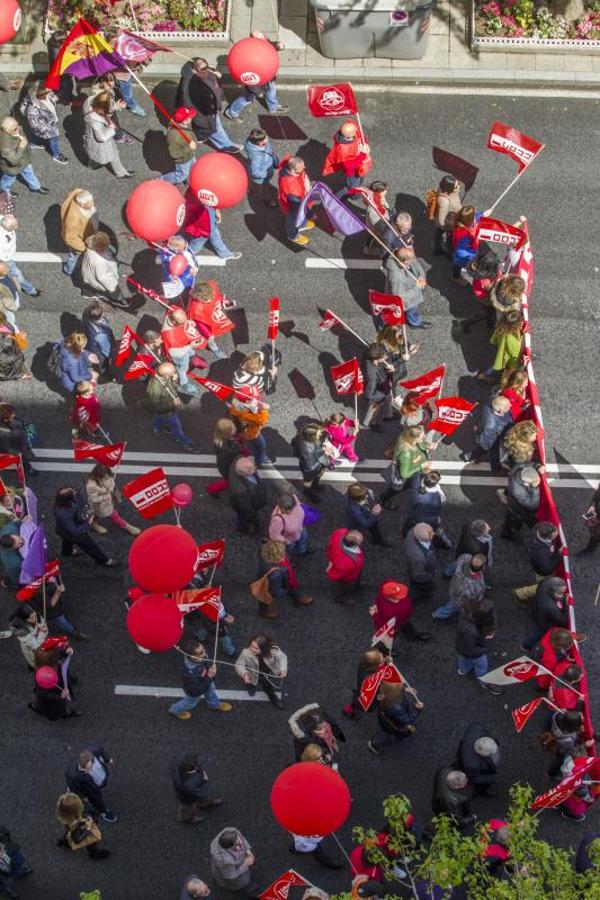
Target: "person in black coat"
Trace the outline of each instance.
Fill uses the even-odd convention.
[[[379,518],[383,508],[371,490],[358,482],[350,485],[347,490],[344,502],[346,526],[351,530],[369,531],[374,545],[385,546],[391,546],[392,542],[381,533]]]
[[[373,648],[363,653],[357,668],[356,679],[356,686],[353,690],[353,700],[342,709],[342,714],[348,718],[355,719],[359,717],[363,710],[358,700],[364,680],[370,675],[376,672],[385,662],[386,658],[380,649]],[[369,712],[376,709],[378,701],[376,696],[373,702],[369,709]]]
[[[265,505],[267,501],[267,491],[257,474],[257,469],[254,458],[239,456],[231,466],[229,474],[229,497],[231,505],[236,514],[239,532],[249,534],[257,534],[259,529],[259,512]]]
[[[204,820],[197,810],[220,806],[223,802],[222,798],[210,795],[209,780],[201,762],[199,754],[194,751],[188,751],[183,754],[179,753],[172,758],[169,769],[171,779],[178,803],[177,816],[178,823],[193,824]]]
[[[444,814],[453,818],[460,829],[464,830],[474,821],[474,816],[471,811],[472,789],[466,774],[450,766],[442,766],[435,772],[432,799],[432,809],[435,816]]]
[[[497,773],[500,760],[500,753],[497,742],[483,725],[477,721],[467,727],[460,741],[454,766],[464,772],[477,795],[486,794],[493,796],[491,790],[497,781]]]
[[[387,745],[396,743],[413,734],[416,730],[416,721],[424,705],[404,683],[398,684],[383,683],[378,694],[377,721],[383,734],[369,741],[367,745],[370,752],[377,756],[383,755],[384,749]]]
[[[196,113],[191,123],[193,132],[199,142],[211,141],[217,150],[235,152],[239,152],[241,147],[231,141],[222,124],[219,113],[225,100],[225,96],[220,84],[218,74],[209,68],[207,61],[200,57],[196,57],[185,63],[181,70],[181,75],[176,98],[176,107],[185,107],[194,109]]]
[[[569,615],[567,597],[567,585],[564,579],[550,575],[540,582],[534,595],[529,602],[530,625],[531,631],[530,635],[522,641],[522,648],[528,651],[532,649],[551,627],[569,628]]]
[[[209,709],[222,712],[229,712],[232,708],[231,704],[220,700],[215,685],[217,668],[201,643],[193,635],[187,634],[182,638],[180,648],[183,652],[182,663],[182,684],[184,697],[171,705],[168,710],[169,714],[182,721],[189,720],[191,716],[191,712],[199,703],[202,698]]]
[[[325,452],[328,445],[328,434],[324,426],[319,423],[308,423],[298,430],[291,442],[292,448],[298,459],[303,478],[303,485],[305,496],[315,502],[320,502],[321,498],[319,492],[325,489],[320,484],[320,480],[325,472],[333,466],[333,459]]]
[[[380,343],[373,343],[367,349],[363,357],[363,370],[365,383],[364,388],[364,397],[368,402],[368,406],[363,418],[362,427],[375,432],[382,432],[384,427],[372,421],[382,410],[384,418],[389,418],[391,413],[392,390],[392,379],[394,372],[394,366],[389,360],[385,349]]]
[[[259,614],[265,618],[279,618],[279,613],[275,606],[277,602],[289,597],[295,605],[306,606],[312,604],[313,598],[300,593],[297,587],[297,580],[293,569],[287,558],[287,548],[284,541],[268,540],[264,542],[260,550],[259,558],[258,579],[267,576],[269,594],[273,597],[273,602],[269,604],[259,601]]]
[[[480,415],[475,427],[475,435],[474,444],[471,451],[463,454],[463,459],[468,462],[476,463],[489,453],[492,468],[496,470],[500,469],[498,449],[500,439],[507,429],[514,423],[510,410],[510,400],[500,394],[487,400],[481,407]]]
[[[442,507],[446,497],[440,486],[442,477],[439,471],[431,470],[426,472],[418,474],[411,479],[407,485],[408,501],[405,520],[402,531],[404,538],[417,523],[429,524],[434,530],[434,545],[448,549],[453,546],[453,542],[442,526]]]
[[[562,544],[559,537],[559,529],[551,522],[539,522],[534,530],[529,549],[529,558],[530,564],[536,576],[536,583],[513,589],[513,598],[518,605],[526,606],[531,598],[535,595],[538,585],[544,577],[552,575],[562,558]]]
[[[73,487],[65,486],[58,489],[54,504],[55,532],[62,540],[62,548],[61,552],[63,556],[72,556],[75,552],[74,547],[79,548],[101,565],[107,567],[117,566],[117,561],[107,556],[89,534],[92,517],[88,512],[81,496]]]
[[[496,685],[481,681],[482,676],[488,673],[487,643],[494,635],[496,628],[496,615],[494,605],[491,600],[485,599],[471,607],[465,603],[459,615],[455,640],[455,647],[457,654],[457,671],[459,675],[464,676],[473,673],[481,687],[496,695],[500,695],[504,693],[503,689]]]
[[[23,420],[17,418],[14,408],[10,403],[0,403],[0,454],[20,454],[22,458],[24,473],[35,476],[39,473],[32,468],[31,461],[33,454],[29,442],[26,425]],[[32,430],[34,426],[29,426]]]
[[[8,875],[20,879],[30,874],[34,871],[28,864],[19,844],[13,840],[9,829],[5,824],[0,824],[0,854],[8,856],[8,861],[9,871],[0,873],[0,895],[17,898],[20,895],[10,887],[4,880],[3,875]]]
[[[335,757],[338,750],[338,742],[345,742],[346,738],[338,723],[331,717],[317,704],[312,703],[300,708],[290,717],[288,721],[294,740],[295,761],[299,763],[306,747],[310,744],[315,744],[322,748],[323,754],[321,758],[322,762],[336,768]]]
[[[449,563],[444,570],[444,577],[451,578],[456,570],[456,560],[465,553],[470,555],[483,554],[486,559],[486,583],[490,585],[489,571],[493,563],[493,539],[490,525],[485,520],[477,519],[464,523],[455,549],[455,560]]]
[[[73,685],[78,680],[70,673],[70,666],[63,671],[63,665],[66,660],[73,652],[72,648],[65,646],[55,646],[48,650],[37,649],[35,658],[36,668],[48,666],[56,670],[58,678],[57,686],[49,689],[43,688],[35,680],[34,687],[34,700],[28,704],[30,709],[51,721],[55,721],[61,718],[78,717],[83,715],[82,711],[73,705]],[[64,672],[67,672],[66,679]]]
[[[113,761],[100,745],[92,744],[71,761],[65,772],[66,783],[70,791],[81,797],[92,809],[94,813],[100,814],[103,819],[108,822],[116,822],[116,816],[106,805],[103,795],[103,789],[107,783],[109,775],[109,766]]]
[[[410,597],[413,601],[430,599],[433,593],[436,568],[436,556],[433,544],[434,531],[432,527],[425,523],[417,523],[408,533],[405,540],[404,549]]]
[[[507,540],[519,540],[521,528],[525,525],[529,528],[533,528],[536,523],[536,514],[540,501],[540,472],[544,471],[543,467],[536,468],[530,463],[517,463],[510,469],[506,492],[501,492],[500,497],[508,506],[501,532],[501,537]]]

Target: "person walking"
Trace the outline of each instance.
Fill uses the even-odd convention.
[[[267,206],[276,208],[278,204],[275,191],[271,183],[274,174],[280,165],[280,161],[266,132],[260,128],[254,128],[249,134],[243,146],[244,151],[249,161],[251,181],[258,195]]]
[[[284,232],[287,239],[291,242],[303,246],[309,244],[309,238],[300,232],[311,230],[315,227],[314,215],[309,209],[303,221],[296,225],[296,221],[301,202],[307,195],[311,188],[311,183],[306,172],[304,160],[297,156],[292,156],[288,154],[283,157],[279,165],[278,174],[278,200],[280,208],[285,215],[284,226]]]
[[[306,606],[313,604],[313,597],[299,593],[297,576],[286,554],[286,544],[282,541],[277,541],[269,539],[262,544],[259,555],[258,580],[264,579],[264,584],[259,592],[262,596],[255,595],[259,601],[259,615],[264,618],[273,619],[280,615],[276,605],[277,601],[282,601],[289,596],[295,605]]]
[[[548,630],[553,627],[569,629],[569,610],[567,582],[562,578],[552,575],[542,579],[537,586],[535,593],[528,601],[529,609],[529,625],[530,633],[522,642],[522,649],[526,652],[530,651],[543,637]]]
[[[270,420],[270,406],[262,397],[258,387],[249,386],[244,389],[242,394],[235,392],[229,404],[229,414],[235,422],[240,440],[248,445],[257,467],[269,466],[274,463],[268,455],[266,441],[262,432]]]
[[[337,196],[342,200],[350,190],[361,186],[365,177],[372,168],[372,160],[370,156],[370,149],[367,139],[358,125],[355,121],[347,119],[333,135],[333,144],[326,156],[321,173],[324,178],[339,171],[343,173],[345,186],[337,191]]]
[[[178,804],[176,816],[177,822],[184,824],[195,824],[205,819],[199,811],[222,806],[223,798],[213,795],[210,789],[208,776],[201,761],[200,754],[196,751],[178,752],[171,760],[169,772]]]
[[[22,521],[14,520],[5,524],[0,531],[0,562],[3,574],[2,586],[6,589],[17,589],[20,585],[20,579],[23,562],[23,556],[21,552],[25,545],[25,541],[21,534]]]
[[[486,591],[485,577],[486,557],[482,554],[462,554],[456,561],[456,568],[449,586],[449,598],[447,603],[439,607],[432,613],[432,617],[437,620],[445,620],[462,611],[466,604],[476,608],[483,601]]]
[[[31,149],[40,149],[45,145],[53,161],[63,165],[69,162],[68,158],[62,154],[59,139],[60,129],[56,106],[58,98],[54,92],[40,84],[27,93],[20,106],[20,110],[33,137],[31,144]]]
[[[228,827],[219,832],[210,845],[211,872],[215,881],[222,889],[233,892],[242,892],[249,897],[257,897],[262,890],[254,878],[255,857],[250,848],[250,844],[238,829]]]
[[[91,365],[99,365],[99,358],[87,349],[87,336],[81,332],[73,332],[60,343],[60,366],[59,375],[61,383],[64,389],[70,392],[74,392],[78,384],[83,381],[97,381],[97,373],[90,368]]]
[[[466,774],[476,795],[495,796],[494,787],[497,780],[500,761],[500,752],[498,741],[492,736],[484,725],[478,722],[473,722],[467,727],[460,740],[454,765],[458,769]]]
[[[193,874],[185,877],[179,898],[179,900],[205,900],[210,897],[211,893],[209,886],[197,875]]]
[[[493,547],[494,543],[491,526],[484,519],[476,519],[464,522],[455,550],[455,560],[449,563],[444,570],[444,577],[451,578],[455,572],[458,558],[465,553],[470,555],[483,554],[486,560],[486,576],[493,566]],[[489,586],[489,578],[486,578],[486,585]]]
[[[451,237],[456,217],[462,208],[461,193],[465,187],[453,175],[444,175],[439,184],[435,197],[434,217],[436,224],[434,235],[434,255],[445,255],[452,256]]]
[[[388,255],[384,263],[384,268],[386,276],[386,292],[402,297],[406,316],[406,321],[410,328],[424,330],[432,328],[432,323],[422,318],[420,312],[419,307],[424,300],[423,291],[427,284],[425,273],[412,248],[403,246]]]
[[[494,605],[490,600],[484,600],[475,606],[471,605],[465,605],[459,616],[455,640],[455,647],[457,654],[457,673],[461,676],[465,676],[473,672],[480,686],[495,695],[502,695],[505,691],[498,686],[481,680],[483,675],[487,674],[489,669],[486,642],[492,639],[495,633],[497,623]]]
[[[276,114],[283,114],[289,112],[289,107],[280,104],[278,97],[276,78],[275,77],[257,87],[244,84],[244,92],[233,101],[225,110],[224,115],[232,121],[242,122],[240,114],[246,107],[256,101],[260,96],[264,97],[264,101],[268,111],[271,115]],[[250,37],[261,40],[265,40],[279,51],[285,50],[285,44],[279,41],[269,41],[261,30],[254,29],[250,32]]]
[[[376,673],[386,662],[390,657],[386,656],[387,650],[386,648],[381,649],[381,645],[377,645],[361,655],[359,663],[357,667],[355,687],[352,692],[352,698],[351,702],[342,708],[342,714],[347,718],[354,720],[361,716],[363,709],[359,702],[362,686],[366,678]],[[369,712],[377,707],[378,700],[376,695],[369,709]]]
[[[93,530],[102,535],[107,533],[107,529],[103,526],[99,520],[108,518],[120,528],[126,531],[131,535],[136,536],[142,533],[140,529],[126,522],[119,514],[115,508],[114,502],[118,502],[119,496],[117,491],[115,477],[112,471],[107,465],[97,463],[86,478],[85,484],[88,501],[92,509],[93,517],[91,524]]]
[[[256,463],[252,457],[239,456],[232,463],[229,474],[229,497],[230,503],[236,515],[238,531],[245,534],[257,534],[259,529],[259,512],[267,503],[267,490],[258,475]]]
[[[222,218],[220,211],[201,202],[194,192],[189,187],[184,197],[185,205],[185,216],[182,230],[189,243],[190,250],[196,254],[209,242],[216,256],[225,260],[239,260],[243,253],[233,251],[225,244],[219,228]]]
[[[127,67],[118,69],[112,72],[116,88],[127,110],[137,117],[146,117],[146,112],[135,98],[133,90],[134,75],[131,70],[141,70],[144,66],[144,62],[138,63],[132,60],[127,62]]]
[[[340,412],[336,412],[324,420],[323,424],[326,429],[329,441],[338,452],[339,456],[344,456],[351,462],[359,462],[361,458],[358,455],[355,449],[355,444],[359,429],[357,423]]]
[[[20,846],[12,837],[10,829],[5,824],[0,824],[0,857],[3,861],[0,877],[0,894],[12,898],[18,898],[19,894],[4,879],[5,875],[19,880],[33,873],[33,869],[28,863]]]
[[[0,121],[0,190],[12,197],[17,198],[17,193],[11,190],[18,176],[27,184],[31,192],[43,195],[49,194],[49,189],[42,186],[33,168],[31,161],[31,146],[17,121],[13,117],[7,116]]]
[[[394,368],[388,357],[385,349],[381,344],[374,342],[367,348],[362,361],[365,385],[364,390],[364,396],[368,403],[361,427],[376,432],[380,432],[384,430],[382,425],[374,421],[381,411],[385,420],[391,418],[392,406],[392,379]]]
[[[174,166],[173,170],[161,176],[161,180],[174,184],[188,182],[190,170],[196,159],[197,144],[192,126],[193,117],[197,114],[195,109],[184,107],[179,107],[174,110],[166,132],[166,141],[168,154]]]
[[[12,614],[9,621],[9,629],[0,632],[0,638],[4,639],[16,636],[22,653],[28,668],[32,671],[37,668],[35,655],[37,651],[44,643],[48,637],[49,631],[46,619],[39,613],[28,602],[19,606]]]
[[[81,276],[84,286],[83,291],[85,295],[96,297],[98,294],[107,299],[116,307],[125,309],[129,308],[129,303],[124,297],[119,282],[118,264],[110,245],[110,238],[105,232],[99,231],[85,238],[85,250],[82,255]]]
[[[63,261],[62,270],[65,275],[72,276],[82,255],[86,249],[86,239],[99,230],[99,220],[94,198],[91,192],[81,188],[75,188],[66,196],[61,205],[60,210],[62,239],[68,249],[67,258]]]
[[[478,223],[482,213],[476,211],[474,207],[469,205],[461,207],[455,218],[451,236],[452,252],[452,272],[451,281],[462,287],[470,287],[469,281],[462,276],[463,269],[468,268],[476,258],[479,246],[479,240],[477,236]]]
[[[36,651],[35,662],[36,668],[47,666],[53,669],[57,676],[57,684],[51,688],[44,688],[35,681],[34,692],[34,699],[28,705],[31,710],[51,721],[56,721],[63,718],[81,717],[84,713],[73,704],[73,676],[69,677],[69,668],[73,655],[73,651],[65,638],[61,639],[51,639],[52,645],[47,651],[41,647]]]
[[[482,404],[480,413],[475,425],[474,441],[471,450],[462,454],[462,458],[467,462],[476,463],[489,454],[492,469],[499,469],[498,451],[499,443],[504,433],[513,423],[510,400],[506,396],[498,395],[490,398]]]
[[[518,463],[513,466],[509,472],[506,492],[498,495],[501,501],[507,503],[508,508],[506,512],[500,535],[505,540],[516,541],[520,539],[520,532],[524,524],[529,528],[533,528],[536,523],[536,515],[540,502],[540,474],[546,470],[543,466],[535,467],[528,463]]]
[[[364,553],[362,546],[364,539],[363,534],[359,531],[354,529],[340,528],[331,533],[326,552],[328,561],[326,572],[327,577],[334,587],[333,599],[337,603],[347,606],[352,606],[355,602],[350,595],[359,589],[361,575],[364,564]]]
[[[314,502],[321,502],[321,493],[325,488],[319,483],[323,475],[332,465],[332,456],[327,451],[327,433],[324,427],[319,423],[308,423],[301,426],[291,442],[292,448],[298,459],[303,479],[303,486],[306,497]]]
[[[216,689],[215,682],[217,667],[209,657],[202,643],[194,635],[189,635],[182,641],[181,648],[183,653],[182,670],[182,678],[184,697],[173,704],[168,708],[169,714],[178,719],[184,721],[191,719],[192,711],[197,705],[203,698],[206,705],[209,709],[228,713],[232,708],[231,704],[220,700]]]
[[[152,427],[154,435],[170,434],[174,441],[186,452],[195,452],[196,449],[191,438],[184,433],[182,424],[177,411],[182,406],[182,401],[177,395],[178,376],[175,366],[170,362],[163,362],[157,367],[153,376],[149,377],[146,386],[146,392],[141,404],[152,414]]]
[[[90,109],[85,115],[85,132],[83,140],[84,149],[93,168],[99,168],[103,166],[109,166],[117,178],[130,178],[134,173],[126,169],[121,162],[117,145],[115,140],[118,126],[111,114],[111,98],[107,92],[101,92],[91,99]]]
[[[100,815],[103,820],[110,823],[118,821],[116,815],[109,809],[104,800],[103,791],[107,784],[110,772],[109,766],[113,764],[113,760],[99,744],[91,744],[70,761],[65,773],[68,790],[77,795],[90,807],[94,814]]]
[[[594,493],[591,499],[590,504],[583,516],[589,532],[588,542],[584,547],[577,552],[576,556],[583,556],[594,552],[600,542],[600,485]]]
[[[276,709],[284,709],[285,705],[281,697],[283,690],[283,684],[288,672],[288,660],[287,656],[269,635],[261,634],[252,637],[245,648],[241,652],[236,660],[235,671],[244,684],[249,695],[254,696],[258,688],[262,689]]]
[[[302,761],[304,752],[309,744],[315,744],[322,749],[321,761],[336,770],[338,768],[336,760],[339,750],[339,742],[345,743],[346,739],[344,733],[334,718],[315,702],[298,709],[288,720],[294,743],[295,762]]]
[[[235,424],[230,418],[219,418],[215,424],[213,435],[213,443],[218,471],[221,476],[221,480],[217,480],[206,485],[206,492],[215,499],[219,499],[220,493],[229,488],[229,476],[232,464],[240,455],[241,446],[238,438]]]
[[[5,215],[0,218],[0,262],[4,262],[8,267],[8,273],[17,283],[20,290],[29,296],[38,297],[42,292],[26,279],[16,262],[17,242],[17,237],[16,233],[19,226],[18,219],[13,215]]]
[[[440,485],[442,478],[440,471],[428,469],[427,471],[410,479],[407,485],[408,500],[405,520],[402,530],[403,537],[418,523],[430,524],[434,530],[434,543],[438,546],[450,550],[453,546],[453,541],[442,526],[442,513],[443,505],[446,501],[446,496]]]
[[[212,353],[216,360],[227,359],[227,354],[218,344],[216,340],[234,329],[234,324],[227,316],[224,309],[224,304],[231,302],[224,296],[215,280],[204,280],[197,276],[191,288],[186,311],[188,316],[195,324],[199,332],[204,336],[208,350]]]
[[[108,849],[99,846],[102,837],[102,833],[90,815],[86,814],[84,805],[80,797],[76,793],[68,792],[59,796],[56,808],[56,816],[58,820],[65,828],[64,836],[57,841],[57,847],[65,847],[73,851],[85,848],[90,859],[96,860],[105,859],[111,854]]]
[[[404,547],[407,575],[410,596],[413,601],[421,601],[428,600],[433,596],[436,567],[436,556],[433,544],[434,531],[430,524],[418,523],[410,530],[406,536]]]
[[[562,558],[562,544],[558,527],[552,522],[539,522],[534,529],[529,547],[529,562],[535,574],[535,583],[513,589],[512,594],[514,600],[517,605],[522,607],[527,606],[530,599],[535,595],[539,584],[544,578],[553,574]]]
[[[235,153],[242,151],[240,146],[232,141],[223,126],[220,115],[225,96],[220,84],[220,74],[209,67],[207,61],[201,57],[194,57],[182,67],[176,99],[177,106],[196,110],[192,122],[192,128],[198,142],[210,141],[216,150]]]
[[[399,582],[391,580],[386,580],[381,583],[373,605],[369,609],[369,613],[372,619],[373,626],[375,633],[389,623],[391,619],[395,619],[395,633],[401,632],[409,641],[428,642],[432,636],[430,632],[418,630],[411,621],[413,606],[407,586]],[[385,649],[383,642],[375,645]]]
[[[305,510],[298,497],[290,489],[280,493],[270,519],[268,535],[270,540],[283,541],[286,546],[286,555],[290,558],[311,555],[316,551],[308,549],[308,534],[305,522]]]
[[[384,507],[377,501],[373,492],[365,486],[357,482],[350,485],[347,490],[344,500],[344,504],[347,527],[352,530],[369,531],[374,545],[388,547],[392,545],[392,541],[388,539],[382,534],[380,526],[380,517]]]
[[[84,310],[82,317],[82,328],[87,340],[86,348],[98,358],[100,374],[106,374],[109,370],[115,347],[116,341],[110,322],[106,314],[106,308],[103,303],[98,300],[93,300]]]
[[[446,815],[451,817],[462,832],[476,819],[472,812],[472,788],[465,773],[450,766],[444,766],[437,769],[434,778],[432,800],[432,809],[434,816],[441,815]]]
[[[91,513],[86,507],[81,495],[71,486],[63,486],[58,489],[54,503],[55,532],[62,542],[61,555],[66,556],[78,555],[80,549],[100,565],[107,567],[113,567],[119,564],[117,560],[108,556],[96,543],[89,534],[91,526]]]
[[[188,377],[188,370],[195,362],[194,357],[197,350],[201,348],[204,342],[193,321],[187,317],[186,312],[180,307],[171,307],[164,320],[161,332],[164,350],[177,371],[180,392],[193,396],[197,393],[197,385],[191,382]]]
[[[378,724],[383,734],[368,741],[367,745],[370,752],[377,756],[383,756],[385,746],[397,743],[413,734],[416,730],[416,722],[420,713],[424,707],[423,703],[419,701],[413,690],[404,683],[397,684],[383,683],[380,687],[378,695],[377,718]]]

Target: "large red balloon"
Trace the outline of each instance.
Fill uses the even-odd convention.
[[[21,27],[22,20],[22,15],[20,6],[17,0],[0,0],[0,44],[3,44],[13,39]]]
[[[185,206],[182,195],[174,185],[157,179],[143,182],[134,188],[128,199],[126,206],[126,218],[133,233],[142,239],[156,242],[164,240],[178,232],[183,223],[185,215]]]
[[[245,85],[253,87],[264,84],[276,76],[279,66],[279,55],[274,46],[268,40],[251,37],[247,37],[235,43],[229,51],[227,58],[227,65],[233,78]]]
[[[152,652],[162,652],[171,649],[179,640],[183,632],[182,615],[175,601],[160,594],[149,593],[136,600],[128,610],[126,624],[129,633],[135,643]]]
[[[322,763],[302,762],[290,766],[281,772],[273,784],[270,797],[271,809],[279,824],[288,831],[301,836],[330,834],[340,828],[349,815],[351,799],[349,788],[340,775]]]
[[[143,531],[133,542],[130,548],[128,562],[132,579],[148,591],[159,593],[166,593],[184,588],[193,577],[197,561],[197,548],[195,540],[187,531],[174,525],[157,525]]]
[[[190,173],[189,182],[191,188],[201,202],[209,207],[228,208],[234,206],[242,200],[248,189],[248,178],[246,170],[242,163],[229,154],[217,152],[210,152],[200,157],[193,166]]]

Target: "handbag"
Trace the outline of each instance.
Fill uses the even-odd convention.
[[[23,351],[28,348],[29,344],[27,337],[24,332],[18,331],[11,335],[13,339],[20,350]]]
[[[304,526],[310,526],[319,523],[321,519],[321,512],[316,508],[308,504],[302,503],[301,502],[301,506],[304,512]]]
[[[70,849],[75,850],[82,849],[100,841],[102,837],[99,827],[96,824],[90,817],[84,817],[73,825],[67,832],[65,839]]]
[[[400,490],[404,485],[404,480],[399,474],[397,465],[395,460],[392,460],[390,464],[384,472],[384,477],[390,486],[396,490]]]
[[[269,576],[276,571],[276,567],[273,567],[262,577],[250,583],[249,588],[251,595],[261,603],[267,606],[272,604],[274,599],[270,593],[269,588]]]

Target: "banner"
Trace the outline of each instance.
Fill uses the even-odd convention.
[[[517,733],[520,733],[527,722],[544,701],[544,698],[540,697],[535,699],[511,711]]]
[[[260,894],[258,895],[261,900],[287,900],[289,888],[293,885],[304,886],[310,886],[310,882],[307,881],[294,870],[290,869],[285,872],[275,881]]]
[[[61,76],[70,75],[80,81],[88,78],[97,77],[115,69],[121,69],[125,67],[125,62],[100,33],[88,22],[83,18],[79,18],[65,39],[55,60],[52,64],[49,72],[44,82],[45,87],[55,91],[59,91]]]
[[[75,461],[91,458],[102,464],[112,468],[117,466],[121,463],[126,447],[126,442],[104,445],[94,443],[83,440],[73,440],[73,453]]]
[[[269,301],[269,319],[268,332],[267,334],[268,340],[272,341],[276,340],[279,331],[280,311],[280,302],[278,297],[272,297]]]
[[[431,421],[426,427],[430,430],[446,435],[452,435],[468,417],[478,403],[472,403],[460,397],[446,397],[444,398],[439,398],[434,401],[438,413],[436,418]]]
[[[118,367],[122,365],[125,360],[129,358],[134,340],[140,345],[143,345],[143,341],[129,325],[125,325],[123,333],[120,341],[115,359],[115,365]]]
[[[295,222],[296,227],[300,227],[306,218],[311,204],[317,201],[321,203],[321,208],[328,218],[333,228],[342,235],[347,236],[358,234],[366,229],[365,222],[360,218],[347,206],[322,182],[316,182],[299,204]]]
[[[497,121],[492,124],[488,138],[487,147],[493,150],[509,155],[517,164],[520,171],[528,167],[544,146],[543,144],[506,124]]]
[[[490,217],[481,217],[477,226],[476,239],[490,243],[496,246],[507,247],[513,247],[518,250],[522,247],[527,238],[526,233],[518,227]]]
[[[564,778],[554,787],[542,794],[535,797],[529,807],[533,810],[553,808],[561,804],[573,794],[581,784],[583,780],[583,776],[595,766],[598,761],[597,757],[590,757],[582,765],[577,768],[569,775]]]
[[[129,368],[124,375],[124,380],[135,380],[150,375],[154,375],[154,371],[151,364],[155,359],[150,355],[138,352]]]
[[[142,37],[132,33],[125,29],[121,29],[113,41],[114,50],[127,62],[134,62],[138,63],[143,62],[152,57],[155,52],[170,49],[167,47],[147,40]]]
[[[202,544],[197,546],[198,556],[196,567],[196,571],[201,571],[214,566],[219,567],[222,563],[225,550],[225,539],[220,539]]]
[[[521,656],[495,669],[480,677],[480,680],[490,684],[501,685],[508,685],[519,684],[529,680],[541,674],[552,674],[545,668],[526,656]]]
[[[371,307],[373,316],[380,316],[384,323],[391,326],[404,325],[406,321],[404,306],[402,298],[400,296],[372,290],[369,290],[369,300]]]
[[[38,578],[43,578],[47,565],[47,545],[44,524],[36,526],[29,540],[23,559],[19,581],[22,584],[28,585],[34,580]],[[21,528],[21,536],[23,532],[23,528]]]
[[[312,85],[307,87],[307,101],[309,112],[315,117],[325,117],[354,115],[358,112],[358,108],[352,86],[348,83],[330,85]]]
[[[378,629],[374,633],[371,640],[371,647],[373,647],[379,643],[383,644],[390,652],[392,649],[394,636],[395,634],[396,618],[392,617]]]
[[[446,367],[444,364],[434,369],[415,379],[400,382],[400,385],[410,392],[414,401],[420,405],[440,393],[445,375]]]
[[[144,519],[150,519],[172,508],[173,502],[170,489],[163,470],[160,466],[147,472],[141,476],[123,486],[122,492]]]
[[[330,371],[337,393],[341,395],[352,393],[355,394],[362,394],[364,389],[364,382],[358,359],[354,358],[346,362],[331,367]]]
[[[221,596],[222,590],[221,586],[213,586],[202,589],[191,589],[172,592],[172,596],[182,613],[187,613],[194,610],[200,610],[211,622],[216,623],[222,608]]]

